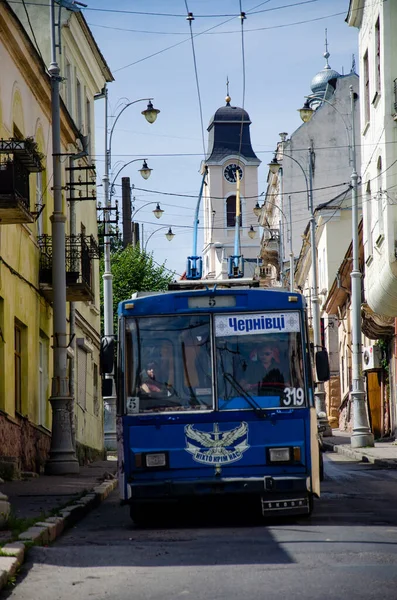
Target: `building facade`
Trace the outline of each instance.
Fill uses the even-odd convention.
[[[358,28],[360,67],[362,74],[360,85],[361,139],[361,191],[363,202],[363,237],[365,268],[365,294],[370,316],[375,315],[375,324],[386,323],[387,327],[373,330],[370,343],[379,345],[379,339],[383,350],[383,359],[387,366],[383,384],[391,403],[390,420],[390,431],[395,434],[397,429],[397,404],[395,388],[396,376],[396,366],[395,327],[390,325],[390,319],[395,320],[397,316],[397,255],[396,251],[397,205],[397,171],[394,166],[397,160],[397,41],[394,33],[397,25],[397,6],[395,2],[351,0],[346,20],[349,26]]]
[[[52,369],[52,254],[51,217],[53,209],[51,127],[51,87],[46,68],[50,61],[50,37],[49,8],[41,3],[28,3],[29,22],[22,7],[4,2],[0,7],[2,75],[0,85],[0,228],[0,435],[2,442],[0,463],[13,463],[22,470],[40,471],[46,459],[50,443],[52,417],[50,404]],[[100,325],[99,310],[99,271],[95,193],[95,170],[93,162],[93,98],[112,77],[82,16],[62,9],[61,34],[63,53],[59,63],[65,81],[61,104],[61,143],[64,156],[62,180],[64,212],[66,216],[66,251],[67,309],[70,339],[68,351],[71,396],[75,398],[71,419],[80,460],[103,453],[103,412],[100,393],[99,362]],[[38,157],[40,166],[33,164]]]
[[[331,378],[325,385],[326,407],[331,427],[339,427],[339,411],[345,391],[341,381],[340,346],[340,318],[336,305],[333,313],[326,310],[328,296],[351,241],[351,189],[350,180],[352,169],[350,86],[358,93],[358,77],[354,71],[347,75],[341,75],[331,68],[328,61],[329,55],[326,42],[325,67],[313,78],[307,104],[312,117],[290,135],[282,132],[273,161],[269,164],[268,184],[266,196],[259,219],[264,231],[261,250],[265,280],[270,285],[281,285],[302,291],[307,300],[310,331],[312,336],[313,300],[318,302],[321,316],[321,344],[329,351]],[[317,281],[314,281],[311,245],[310,224],[313,214],[315,226]],[[356,145],[359,139],[359,108],[355,102]]]

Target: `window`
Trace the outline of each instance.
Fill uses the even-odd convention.
[[[87,362],[87,355],[86,351],[82,348],[78,346],[77,349],[77,401],[81,408],[86,409],[86,384]]]
[[[66,105],[68,109],[69,113],[72,113],[72,69],[71,65],[68,60],[67,62],[66,60],[65,72],[66,84]]]
[[[125,370],[126,376],[127,410],[135,412],[184,411],[213,409],[211,340],[210,335],[210,319],[208,315],[197,315],[198,316],[151,317],[136,319],[129,319],[126,324],[126,361]]]
[[[364,208],[364,222],[365,226],[366,238],[367,258],[372,255],[373,250],[372,229],[372,206],[371,187],[371,183],[372,182],[368,181],[366,187],[365,201]]]
[[[286,316],[279,313],[266,313],[238,314],[240,315],[215,315],[216,357],[219,410],[227,410],[265,408],[286,408],[307,406],[308,400],[305,390],[303,367],[303,348],[300,330],[300,319],[298,313],[290,313]],[[289,333],[266,333],[266,321],[281,323],[285,318],[291,325]]]
[[[85,134],[87,137],[87,151],[90,156],[91,152],[91,105],[90,101],[86,98],[86,106],[85,127]]]
[[[82,94],[80,81],[76,78],[76,123],[79,130],[83,129],[82,128]]]
[[[375,26],[375,88],[377,93],[380,93],[381,89],[381,69],[380,46],[380,21],[378,16]]]
[[[369,122],[370,118],[370,91],[369,70],[368,51],[366,51],[363,58],[363,63],[364,85],[364,121],[365,121],[364,125]]]
[[[236,219],[236,196],[232,195],[227,198],[226,203],[226,221],[227,227],[235,227]],[[240,226],[242,226],[241,203],[241,198],[240,201]]]
[[[100,412],[99,391],[98,393],[98,365],[94,362],[93,369],[93,394],[94,410],[94,414],[95,416],[99,416]]]
[[[382,180],[382,159],[379,155],[377,163],[377,193],[376,197],[377,209],[378,231],[378,238],[375,240],[378,245],[383,239],[384,230],[383,211],[383,203]]]
[[[14,330],[14,381],[15,403],[15,411],[21,414],[22,412],[22,331],[20,327],[15,323]]]
[[[43,210],[42,212],[43,206],[43,193],[42,176],[42,172],[36,172],[36,190],[35,209],[39,214],[37,220],[37,235],[39,236],[43,235]]]

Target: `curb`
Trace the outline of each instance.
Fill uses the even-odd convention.
[[[345,444],[341,445],[331,443],[324,440],[323,441],[324,450],[339,453],[359,461],[361,462],[370,463],[384,468],[393,469],[397,469],[397,460],[391,459],[387,459],[377,458],[366,452],[362,450],[358,449],[352,449],[349,445]]]
[[[37,522],[36,524],[20,534],[17,541],[6,544],[1,548],[0,563],[0,590],[5,586],[11,577],[13,577],[23,563],[28,549],[31,545],[46,545],[52,542],[60,536],[63,531],[71,527],[85,516],[88,512],[100,505],[117,486],[118,482],[116,478],[113,480],[106,480],[101,484],[94,488],[84,496],[75,502],[60,511],[58,516],[48,518],[41,522]]]

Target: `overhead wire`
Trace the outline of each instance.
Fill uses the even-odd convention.
[[[339,16],[345,15],[345,11],[321,16],[316,18],[306,19],[299,21],[263,27],[259,27],[251,29],[245,29],[245,33],[249,33],[269,30],[283,28],[305,24],[336,17]],[[91,27],[95,27],[113,30],[152,35],[187,35],[183,32],[157,31],[138,30],[127,28],[105,25],[94,23],[87,23]],[[227,35],[239,33],[239,30],[233,30],[231,31],[227,31],[213,32],[209,31],[200,33],[195,35]],[[187,38],[184,42],[188,42]]]

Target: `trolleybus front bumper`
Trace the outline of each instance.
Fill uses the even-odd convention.
[[[224,495],[259,495],[262,500],[262,509],[264,513],[273,512],[277,513],[292,512],[300,512],[305,513],[309,512],[309,494],[307,486],[307,475],[298,476],[287,476],[240,478],[215,478],[199,480],[174,480],[142,482],[134,481],[128,484],[128,503],[143,503],[161,501],[170,501],[200,496],[205,497]]]

